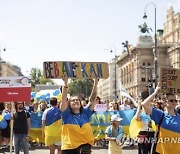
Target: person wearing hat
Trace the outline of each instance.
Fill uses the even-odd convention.
[[[109,141],[108,150],[108,154],[122,154],[122,148],[119,144],[119,139],[120,141],[119,136],[121,136],[122,138],[123,133],[123,129],[121,125],[120,127],[120,121],[123,120],[122,118],[115,114],[116,115],[112,115],[111,118],[111,122],[110,126],[108,126],[105,132],[106,136],[105,135],[105,139]]]

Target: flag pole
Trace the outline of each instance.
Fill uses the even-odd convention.
[[[13,101],[12,104],[12,108],[11,115],[10,128],[10,154],[12,154],[12,150],[13,138],[13,133],[14,121],[14,117],[13,116],[15,112],[15,105]]]

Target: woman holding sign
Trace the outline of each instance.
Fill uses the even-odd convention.
[[[78,96],[72,96],[67,102],[67,96],[68,80],[66,76],[64,79],[64,85],[62,93],[62,102],[60,106],[60,109],[62,113],[62,148],[62,154],[90,154],[91,152],[91,147],[94,143],[94,138],[92,130],[90,123],[90,118],[93,113],[95,102],[97,87],[98,80],[96,79],[95,78],[93,88],[92,90],[89,101],[90,101],[86,108],[85,107],[84,109]]]
[[[158,93],[161,89],[160,86],[158,86],[153,94],[152,94],[141,103],[145,110],[147,114],[151,115],[152,120],[154,120],[156,125],[158,125],[157,129],[158,129],[156,138],[157,142],[157,146],[154,151],[157,151],[154,153],[166,154],[173,153],[175,154],[180,153],[180,148],[178,140],[180,139],[180,128],[179,130],[180,122],[180,115],[174,111],[177,104],[177,101],[175,95],[171,93],[167,93],[166,96],[166,105],[166,111],[168,112],[163,112],[163,111],[152,107],[151,105],[150,107],[150,103],[153,99]]]

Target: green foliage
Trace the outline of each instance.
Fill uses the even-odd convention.
[[[54,84],[54,82],[52,80],[44,78],[43,74],[41,70],[37,68],[32,68],[31,70],[30,77],[31,75],[31,80],[32,88],[34,89],[37,84],[45,84],[50,82],[53,86]]]
[[[71,81],[68,86],[69,88],[68,87],[68,92],[71,96],[73,95],[77,95],[81,97],[82,99],[86,99],[86,98],[88,99],[91,93],[91,92],[93,85],[93,80],[91,79],[78,79],[74,80],[75,79],[71,80]]]

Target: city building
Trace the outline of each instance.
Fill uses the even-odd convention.
[[[129,50],[130,54],[126,53],[125,53],[119,57],[117,64],[119,65],[120,78],[122,84],[131,95],[136,98],[139,97],[145,97],[150,93],[151,93],[153,89],[154,79],[154,56],[153,52],[154,48],[154,43],[151,36],[149,36],[146,34],[147,35],[143,35],[139,36],[138,41],[135,47],[131,47]],[[162,66],[169,67],[180,68],[180,13],[174,14],[173,7],[169,7],[171,8],[167,11],[167,20],[164,25],[164,29],[158,31],[159,35],[158,34],[157,49],[158,72],[157,76],[158,78],[159,73],[159,68]]]
[[[109,78],[105,79],[101,79],[98,84],[97,91],[97,95],[101,97],[102,100],[108,100],[113,101],[115,98],[115,88],[116,90],[116,94],[118,99],[120,97],[119,90],[120,84],[119,86],[120,80],[119,71],[118,71],[119,69],[117,63],[115,63],[115,58],[113,58],[109,63]],[[116,89],[115,86],[115,79],[116,81]],[[116,62],[118,58],[119,57],[116,57]],[[115,64],[117,68],[116,67],[116,71],[115,70]],[[115,78],[115,73],[116,73],[116,77]]]
[[[17,66],[5,61],[2,59],[0,61],[1,65],[0,66],[0,76],[4,77],[9,76],[22,76],[23,75],[21,71],[21,70],[22,69]]]
[[[122,84],[129,93],[131,95],[136,99],[140,97],[145,97],[153,91],[154,79],[154,52],[153,54],[154,48],[154,41],[150,35],[151,34],[145,33],[140,35],[135,46],[131,46],[128,48],[129,52],[124,52],[118,57],[117,62],[117,85]],[[180,13],[174,13],[173,7],[170,7],[167,12],[167,19],[164,25],[163,30],[157,30],[157,55],[158,69],[162,66],[169,67],[180,68]],[[103,98],[112,100],[113,88],[112,84],[114,80],[113,69],[111,66],[115,66],[110,62],[110,76],[107,80],[102,80],[98,85],[98,92],[99,96]],[[121,87],[117,87],[117,92],[120,99],[120,88]],[[157,78],[159,74],[159,70],[157,76]]]

